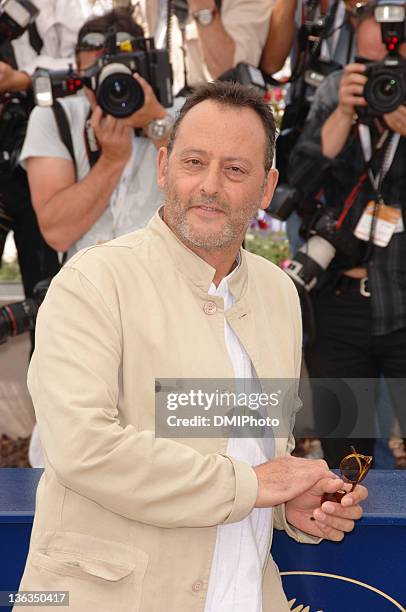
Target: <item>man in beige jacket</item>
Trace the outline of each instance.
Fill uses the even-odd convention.
[[[296,291],[290,279],[276,266],[240,248],[249,220],[258,207],[266,208],[278,177],[272,167],[275,127],[271,111],[254,92],[238,85],[215,82],[199,87],[185,104],[174,127],[168,147],[160,149],[158,157],[159,184],[165,193],[165,204],[145,229],[77,253],[64,267],[53,282],[38,316],[36,349],[29,369],[29,384],[45,454],[45,470],[38,487],[35,517],[29,553],[19,590],[69,590],[71,612],[280,612],[288,610],[279,574],[270,554],[273,524],[301,542],[319,543],[322,538],[339,541],[363,513],[358,503],[368,495],[361,485],[339,503],[326,502],[320,507],[322,492],[334,492],[344,485],[322,461],[291,458],[292,438],[270,437],[266,448],[253,439],[244,444],[236,438],[185,438],[180,441],[155,437],[155,379],[298,378],[302,348],[300,312]]]

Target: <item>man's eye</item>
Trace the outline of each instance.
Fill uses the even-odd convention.
[[[240,167],[234,166],[232,166],[226,169],[228,170],[235,174],[242,174],[244,173],[242,169]]]
[[[191,158],[193,159],[186,160],[186,164],[189,165],[193,166],[197,166],[201,165],[201,161],[195,158]]]

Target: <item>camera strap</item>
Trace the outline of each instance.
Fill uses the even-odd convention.
[[[373,174],[371,167],[368,168],[368,174],[371,184],[379,197],[381,197],[380,190],[382,184],[385,177],[392,165],[400,139],[400,134],[396,133],[392,133],[392,136],[389,140],[386,148],[384,154],[381,167],[376,175]],[[371,134],[370,129],[367,125],[361,124],[358,126],[359,132],[359,136],[365,160],[367,161],[371,159],[372,155]]]
[[[30,45],[39,56],[44,44],[42,39],[38,31],[37,26],[35,21],[28,26],[28,33]]]
[[[90,168],[92,168],[97,162],[99,158],[101,153],[97,140],[95,132],[91,124],[90,119],[92,114],[92,110],[90,109],[85,123],[84,132],[84,138],[85,146]]]
[[[371,153],[370,158],[366,162],[362,173],[358,181],[345,200],[343,209],[336,223],[336,230],[340,229],[346,217],[354,203],[358,194],[364,183],[369,177],[369,172],[373,163],[380,155],[384,156],[384,160],[387,156],[387,151],[392,139],[389,136],[393,133],[387,128],[382,134]],[[387,173],[393,160],[394,152],[392,158],[386,172]]]
[[[75,176],[75,180],[78,181],[78,175],[77,166],[74,153],[74,149],[69,121],[65,111],[61,103],[56,99],[52,107],[60,138],[68,150],[74,164]],[[58,252],[58,260],[61,268],[66,263],[68,252]]]
[[[0,60],[8,64],[14,69],[18,69],[15,55],[14,50],[12,45],[10,41],[5,41],[0,46]]]
[[[76,181],[78,176],[76,160],[75,159],[73,143],[72,138],[69,121],[67,117],[66,113],[61,103],[57,100],[55,100],[52,108],[60,137],[63,143],[66,147],[72,159],[74,165],[75,171],[75,175]]]

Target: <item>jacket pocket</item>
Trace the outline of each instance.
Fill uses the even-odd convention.
[[[69,611],[73,612],[86,610],[102,612],[114,609],[118,612],[139,612],[141,604],[142,585],[148,563],[148,554],[140,549],[114,541],[95,537],[80,533],[58,531],[43,533],[37,538],[33,549],[30,554],[26,570],[28,582],[39,581],[42,590],[62,590],[69,591]]]
[[[105,560],[85,558],[80,558],[77,553],[54,550],[44,552],[38,551],[33,554],[31,561],[33,565],[65,576],[89,578],[94,577],[113,582],[122,580],[124,582],[134,582],[135,574],[134,575],[135,563],[130,565],[119,565]]]

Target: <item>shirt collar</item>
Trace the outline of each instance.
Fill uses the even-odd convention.
[[[225,297],[229,291],[229,284],[234,275],[236,274],[241,264],[241,255],[239,251],[237,254],[236,261],[237,265],[227,276],[222,278],[218,286],[216,287],[213,281],[210,285],[209,292],[212,295],[217,295],[223,297]]]
[[[154,215],[146,227],[148,231],[154,239],[158,240],[166,253],[172,260],[177,268],[192,282],[207,294],[216,272],[215,268],[209,264],[191,250],[175,235],[162,218],[163,210],[163,205]],[[236,300],[239,300],[246,291],[248,279],[248,274],[246,257],[243,249],[241,247],[237,255],[238,265],[225,279]]]

